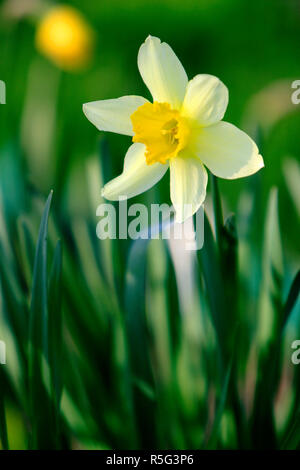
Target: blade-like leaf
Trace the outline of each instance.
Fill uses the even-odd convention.
[[[225,336],[224,332],[227,328],[226,321],[226,304],[224,288],[222,280],[222,276],[217,247],[207,215],[205,212],[204,219],[204,244],[202,249],[197,251],[197,255],[199,264],[199,273],[204,279],[206,291],[212,317],[213,324],[215,329],[218,341],[222,355],[227,355],[226,349]],[[226,358],[223,359],[226,363]]]
[[[49,407],[48,398],[43,377],[43,360],[48,360],[48,315],[47,272],[47,236],[49,212],[52,198],[52,191],[47,200],[42,217],[36,249],[34,265],[30,313],[29,354],[29,383],[30,405],[30,415],[32,427],[32,433],[31,446],[34,448],[44,448],[51,445],[48,435],[49,429],[45,425],[45,421],[49,415]]]
[[[60,435],[59,417],[60,403],[62,391],[62,385],[59,365],[61,360],[63,360],[62,341],[62,321],[61,302],[62,286],[61,282],[62,270],[62,246],[59,240],[55,249],[54,258],[49,280],[48,320],[48,343],[49,365],[51,381],[51,388],[52,400],[54,407],[55,422],[54,426],[57,439],[59,446],[59,433]]]
[[[290,288],[289,292],[284,308],[284,315],[282,323],[282,329],[285,326],[293,309],[294,305],[295,305],[299,295],[300,291],[300,270],[299,270],[296,275],[294,279]]]
[[[259,350],[258,371],[252,420],[252,436],[255,448],[277,448],[278,444],[275,428],[273,401],[280,375],[280,365],[282,338],[282,327],[284,315],[282,300],[283,257],[282,253],[278,209],[278,196],[277,189],[273,188],[270,193],[267,211],[264,233],[263,260],[263,278],[259,303],[259,321],[257,335]]]
[[[131,381],[133,388],[133,405],[138,437],[141,447],[155,447],[156,439],[155,412],[155,403],[150,395],[144,393],[144,389],[154,390],[153,377],[150,363],[146,321],[145,314],[145,280],[146,260],[148,240],[139,240],[133,242],[129,255],[126,277],[125,300],[125,320],[129,357]],[[136,383],[144,383],[143,388],[136,386]]]
[[[260,345],[265,348],[269,342],[277,335],[282,319],[283,312],[281,295],[283,271],[283,259],[281,243],[278,209],[278,192],[276,188],[273,188],[270,193],[268,204],[264,233],[263,258],[263,278],[261,286],[261,292],[259,302],[258,340]]]
[[[227,400],[230,380],[232,371],[232,360],[231,360],[227,369],[224,379],[218,405],[212,431],[208,441],[205,447],[208,449],[212,449],[215,448],[219,434],[221,421]]]

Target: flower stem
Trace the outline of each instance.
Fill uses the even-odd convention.
[[[212,191],[213,202],[214,212],[214,219],[216,239],[217,244],[219,252],[220,257],[221,256],[222,250],[222,228],[224,223],[223,218],[222,206],[220,194],[217,177],[211,173]]]

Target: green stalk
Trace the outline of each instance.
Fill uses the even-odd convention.
[[[213,204],[216,241],[222,282],[225,296],[225,303],[222,307],[221,316],[225,315],[227,320],[224,330],[225,342],[225,349],[223,352],[223,362],[227,368],[231,360],[233,347],[235,349],[237,340],[236,333],[238,329],[239,320],[238,315],[238,302],[237,295],[238,289],[237,244],[238,240],[237,238],[235,217],[232,213],[224,223],[221,197],[217,177],[211,174]],[[235,420],[239,445],[240,449],[249,447],[248,437],[246,432],[244,411],[240,401],[237,389],[238,374],[236,360],[236,358],[232,364],[231,378],[228,387],[228,405],[232,410]]]
[[[221,199],[220,194],[217,177],[211,173],[212,191],[213,202],[214,214],[214,219],[216,239],[220,257],[222,256],[222,228],[224,223],[223,216]]]

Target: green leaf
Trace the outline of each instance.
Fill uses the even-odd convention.
[[[299,451],[300,439],[299,435],[300,417],[300,407],[298,407],[298,408],[294,414],[293,413],[293,418],[289,426],[287,434],[286,434],[280,447],[283,450],[290,450],[297,449],[297,447]]]
[[[232,373],[233,363],[233,354],[231,360],[227,368],[225,376],[223,382],[221,393],[218,404],[215,417],[211,434],[208,441],[204,447],[208,449],[212,449],[216,447],[217,441],[220,431],[220,425],[223,414],[226,404],[228,396],[229,385]]]
[[[263,269],[263,277],[261,285],[261,290],[259,302],[258,341],[262,348],[266,348],[269,341],[271,341],[277,336],[283,317],[282,294],[283,264],[283,256],[282,252],[280,231],[278,209],[278,192],[275,187],[270,191],[264,233],[263,258],[262,271]]]
[[[62,274],[62,248],[61,241],[58,241],[55,249],[54,258],[49,280],[48,316],[48,344],[49,364],[51,383],[51,392],[54,409],[55,422],[54,424],[56,439],[59,446],[60,424],[60,405],[62,390],[62,381],[59,364],[63,359],[63,353],[62,346],[63,342],[62,337],[62,315],[61,308],[62,282],[61,278]]]
[[[145,313],[145,286],[146,258],[147,254],[148,240],[139,239],[132,243],[127,264],[125,295],[125,322],[127,338],[127,345],[129,353],[129,371],[133,388],[133,406],[137,430],[137,434],[141,448],[155,448],[156,444],[155,403],[150,395],[144,393],[144,389],[155,390],[149,355],[149,346]],[[143,383],[143,389],[133,384]]]
[[[224,332],[227,328],[226,317],[226,302],[221,269],[217,247],[206,212],[204,215],[204,244],[202,249],[197,251],[197,255],[199,264],[199,274],[203,276],[209,305],[212,317],[212,321],[216,332],[218,344],[220,345],[221,355],[223,358],[224,362],[226,362],[227,351],[226,350],[225,336]]]
[[[29,386],[30,414],[32,429],[31,447],[36,448],[44,448],[51,447],[51,442],[49,438],[49,434],[50,430],[45,426],[45,420],[49,418],[50,406],[43,376],[45,361],[48,361],[48,295],[47,291],[48,287],[47,282],[47,236],[49,212],[52,198],[52,192],[51,190],[44,209],[40,226],[35,256],[30,311],[29,354]]]
[[[24,217],[20,217],[17,221],[17,226],[19,238],[20,251],[20,255],[23,272],[26,282],[27,286],[30,286],[32,283],[32,274],[33,266],[32,266],[34,258],[35,250],[34,244],[30,229],[27,221]]]
[[[255,448],[277,448],[278,444],[275,429],[273,402],[280,376],[282,335],[282,327],[284,316],[282,300],[283,258],[282,252],[278,211],[278,194],[277,189],[273,188],[270,193],[264,230],[263,263],[263,277],[259,302],[259,312],[257,338],[259,356],[258,361],[258,374],[256,386],[252,420],[252,436]]]
[[[234,346],[234,333],[240,320],[238,308],[239,304],[239,296],[240,288],[238,280],[238,240],[235,215],[231,213],[227,218],[221,234],[222,238],[221,245],[222,243],[222,259],[220,260],[222,272],[222,280],[224,288],[226,301],[226,316],[227,330],[225,331],[228,354],[229,356]]]
[[[288,296],[286,302],[284,306],[284,313],[282,325],[282,329],[285,326],[289,318],[295,304],[298,298],[300,291],[300,270],[299,270],[296,275],[294,279],[290,288]]]

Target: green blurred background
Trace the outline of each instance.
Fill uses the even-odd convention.
[[[8,1],[1,2],[0,42],[1,46],[0,79],[6,83],[6,105],[0,105],[0,237],[1,255],[0,338],[7,343],[7,366],[1,366],[1,390],[5,401],[9,443],[12,448],[42,447],[95,448],[157,447],[166,448],[299,447],[299,433],[292,431],[299,402],[299,367],[290,364],[291,341],[300,337],[299,302],[294,304],[283,333],[279,316],[284,315],[289,289],[299,265],[300,176],[299,157],[300,106],[291,103],[292,82],[300,77],[300,2],[295,0],[254,0],[250,2],[235,0],[115,0],[62,2],[77,9],[94,31],[94,45],[90,62],[83,67],[68,72],[36,49],[36,32],[43,17],[54,3]],[[129,137],[99,133],[82,114],[82,103],[133,94],[150,97],[137,70],[137,50],[149,34],[169,43],[182,62],[190,78],[199,73],[215,74],[227,85],[230,97],[225,119],[246,131],[256,140],[265,161],[265,168],[250,178],[234,181],[219,181],[225,217],[232,212],[236,213],[238,243],[225,259],[230,273],[238,255],[239,261],[232,278],[235,288],[226,286],[228,307],[221,308],[209,299],[211,290],[218,296],[213,267],[211,279],[207,273],[213,263],[209,250],[198,255],[197,269],[183,253],[181,263],[194,274],[186,288],[193,296],[184,298],[185,285],[171,250],[162,241],[140,246],[128,241],[102,242],[96,238],[96,208],[102,201],[100,194],[102,184],[122,171],[124,155],[130,143]],[[56,367],[47,356],[45,366],[43,344],[36,338],[41,370],[55,368],[60,384],[53,397],[47,388],[46,371],[33,374],[28,364],[30,345],[35,341],[29,326],[40,310],[33,307],[33,291],[43,306],[37,280],[41,274],[33,266],[43,206],[51,189],[53,193],[48,242],[48,275],[57,239],[61,239],[63,248],[63,267],[57,290],[62,293],[62,311],[56,304],[54,330],[48,325],[49,350],[64,351],[55,358]],[[219,360],[218,331],[213,310],[227,326],[223,332],[229,338],[240,323],[238,357],[231,369],[227,367],[232,348]],[[136,199],[147,202],[170,202],[168,174],[158,186]],[[264,391],[259,382],[271,360],[278,367]],[[212,200],[209,187],[206,209],[212,223]],[[51,296],[48,291],[47,313],[52,312]],[[29,404],[40,390],[40,401]],[[56,418],[53,423],[50,417],[53,406]],[[225,382],[229,370],[232,384]],[[45,332],[39,324],[36,331]]]

